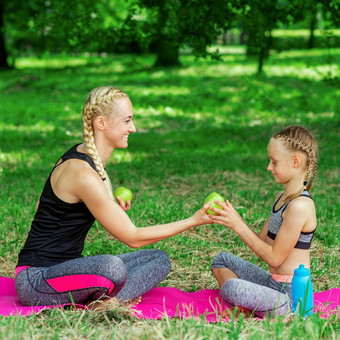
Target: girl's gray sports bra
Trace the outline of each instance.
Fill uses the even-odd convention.
[[[282,215],[288,205],[292,200],[287,202],[280,208],[276,211],[276,205],[282,196],[283,194],[276,200],[273,206],[270,216],[268,227],[267,236],[273,240],[275,240],[276,236],[283,221]],[[316,228],[310,232],[301,232],[298,240],[294,248],[301,249],[310,249],[312,240],[315,232]],[[298,197],[302,196],[312,198],[308,191],[305,189]]]

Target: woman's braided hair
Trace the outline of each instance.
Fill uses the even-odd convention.
[[[94,118],[100,115],[108,117],[115,112],[115,100],[127,97],[129,96],[121,90],[117,88],[109,86],[94,88],[88,96],[83,108],[82,117],[83,115],[83,126],[84,142],[86,151],[92,158],[97,171],[101,177],[105,184],[109,193],[110,197],[113,197],[111,184],[95,144],[94,138],[93,123]]]
[[[302,126],[298,125],[291,125],[275,133],[271,138],[277,139],[281,139],[288,151],[300,151],[304,152],[307,156],[305,180],[304,185],[308,183],[307,190],[311,189],[313,180],[315,177],[317,170],[318,152],[318,148],[317,143],[314,137],[308,129]]]

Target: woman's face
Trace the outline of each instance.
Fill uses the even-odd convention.
[[[136,129],[133,122],[133,111],[132,104],[129,98],[127,97],[120,99],[116,100],[114,104],[114,108],[115,112],[107,119],[107,128],[105,131],[105,135],[106,137],[114,148],[127,148],[128,144],[128,138],[130,133],[135,133]]]

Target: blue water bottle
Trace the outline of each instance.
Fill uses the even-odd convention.
[[[309,316],[309,315],[313,314],[313,287],[311,279],[310,271],[307,267],[306,269],[303,264],[300,264],[299,267],[294,270],[294,275],[292,281],[292,285],[293,313],[299,314],[303,317]]]

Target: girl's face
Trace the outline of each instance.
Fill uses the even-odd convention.
[[[105,131],[106,138],[107,138],[112,146],[116,148],[127,148],[128,144],[128,138],[130,133],[135,133],[136,129],[133,122],[133,113],[132,104],[129,98],[123,98],[115,101],[115,112],[108,120],[108,127]]]
[[[275,181],[280,184],[284,184],[288,182],[293,176],[294,162],[293,155],[286,149],[284,145],[280,139],[274,139],[272,138],[269,143],[267,148],[268,154],[270,160],[268,165],[267,170],[271,172],[273,176]]]

